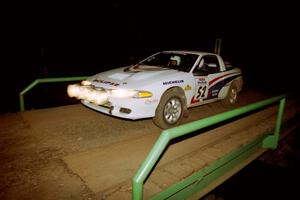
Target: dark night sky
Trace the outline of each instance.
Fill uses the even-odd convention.
[[[3,75],[2,82],[6,84],[14,76],[14,84],[5,89],[9,95],[9,99],[4,102],[14,102],[19,91],[36,78],[45,77],[43,65],[47,67],[48,77],[59,76],[88,75],[111,68],[129,64],[157,51],[169,49],[178,49],[208,51],[213,51],[215,38],[222,38],[222,56],[243,69],[245,75],[250,82],[263,81],[267,78],[266,85],[277,87],[280,80],[284,85],[288,85],[295,76],[295,71],[299,64],[294,62],[293,56],[299,42],[299,37],[296,32],[297,25],[296,6],[286,2],[278,4],[273,2],[264,4],[254,1],[235,3],[210,1],[210,4],[205,1],[182,1],[178,3],[171,1],[143,1],[137,2],[115,1],[93,4],[74,1],[62,4],[48,3],[30,6],[18,4],[8,5],[3,18],[2,33],[4,32],[2,49],[4,53],[1,65]]]

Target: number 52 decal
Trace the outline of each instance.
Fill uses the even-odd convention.
[[[205,98],[206,97],[207,87],[208,86],[199,86],[198,91],[197,89],[197,94],[196,99]]]

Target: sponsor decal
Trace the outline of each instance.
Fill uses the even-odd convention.
[[[189,85],[188,85],[186,86],[185,86],[184,90],[187,91],[191,90],[193,88]]]
[[[216,90],[212,90],[211,95],[213,96],[217,96],[219,91],[219,89],[214,89]]]
[[[197,84],[207,84],[207,82],[205,78],[198,78]]]
[[[171,81],[163,82],[163,85],[175,84],[182,83],[185,81],[183,80],[173,80],[175,81]]]
[[[100,79],[95,79],[97,80],[93,80],[93,82],[96,82],[105,84],[115,86],[119,86],[120,84],[109,81],[102,80]]]
[[[147,99],[146,101],[145,99],[145,104],[151,104],[159,102],[158,101],[158,99]]]

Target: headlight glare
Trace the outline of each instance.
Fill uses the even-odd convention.
[[[87,86],[91,85],[91,82],[86,80],[84,80],[80,83],[82,84],[80,85]]]

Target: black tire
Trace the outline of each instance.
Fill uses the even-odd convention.
[[[230,86],[226,96],[222,101],[223,104],[227,106],[230,106],[234,105],[237,101],[238,97],[238,89],[235,83],[232,83]]]
[[[178,88],[172,88],[164,93],[157,108],[155,113],[155,117],[153,118],[153,122],[159,127],[163,129],[165,129],[173,127],[179,124],[181,120],[186,109],[186,106],[182,97],[182,94]]]

